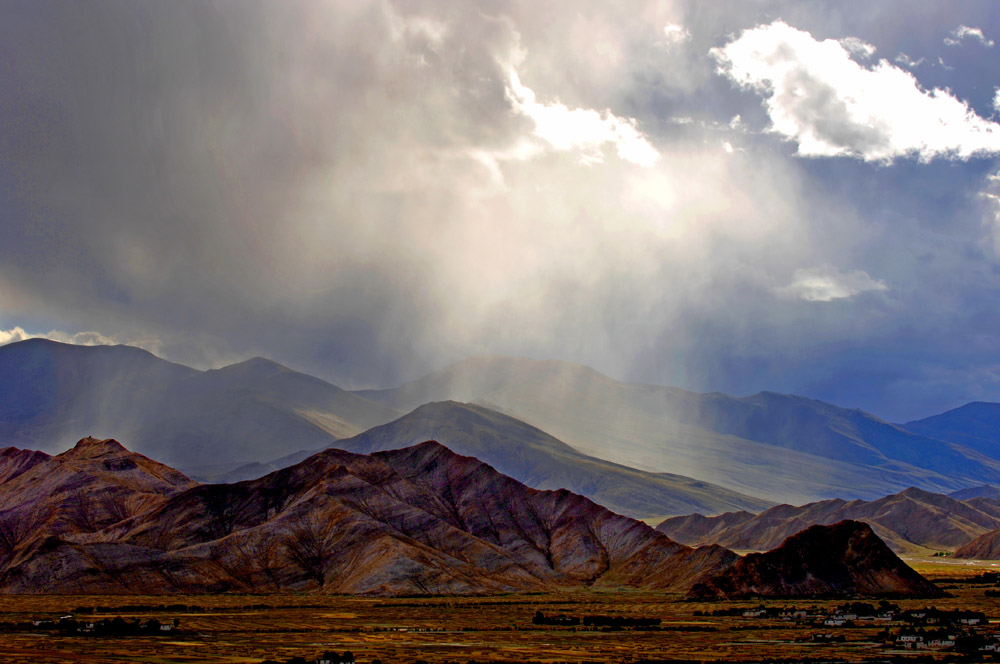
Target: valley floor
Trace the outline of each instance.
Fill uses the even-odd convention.
[[[857,621],[854,626],[826,626],[812,618],[746,617],[742,611],[760,606],[760,602],[691,603],[663,593],[582,591],[562,594],[487,597],[373,598],[309,595],[95,596],[0,596],[0,650],[4,662],[260,662],[266,658],[282,661],[298,656],[314,662],[324,651],[351,651],[359,662],[488,662],[637,662],[643,660],[748,661],[783,658],[795,660],[852,661],[925,658],[944,660],[956,654],[931,649],[907,650],[886,643],[883,630],[898,632],[903,624]],[[961,628],[985,636],[999,630],[1000,606],[986,592],[996,592],[996,585],[971,582],[976,574],[993,570],[990,563],[954,565],[955,561],[931,559],[912,562],[927,576],[940,578],[953,597],[932,601],[910,600],[895,602],[904,610],[932,605],[944,610],[968,609],[985,612],[989,621],[974,628]],[[67,635],[51,624],[32,625],[33,621],[54,620],[71,614],[81,624],[119,616],[171,625],[178,620],[178,631],[160,636],[121,636]],[[540,610],[546,617],[595,615],[661,619],[660,625],[648,630],[536,625],[532,620]],[[833,615],[841,601],[765,601],[765,607],[805,609],[811,616]],[[836,643],[813,641],[815,634],[832,634]],[[974,661],[982,661],[993,653],[981,652]],[[719,609],[738,615],[711,615]]]

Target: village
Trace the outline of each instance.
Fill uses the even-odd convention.
[[[863,602],[845,603],[830,611],[817,607],[777,606],[719,609],[711,612],[711,616],[738,616],[749,620],[792,622],[799,626],[821,629],[832,628],[838,630],[811,634],[798,640],[831,643],[845,642],[846,638],[842,630],[875,626],[884,627],[878,636],[885,646],[911,650],[953,650],[964,653],[996,653],[1000,647],[1000,633],[993,629],[979,630],[975,627],[988,625],[987,615],[981,611],[957,609],[950,610],[931,607],[904,609],[897,605],[884,600],[875,605]]]

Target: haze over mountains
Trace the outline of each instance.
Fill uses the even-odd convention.
[[[903,426],[910,431],[923,435],[960,444],[994,458],[1000,457],[1000,403],[973,402],[941,414],[910,422]]]
[[[482,407],[451,403],[429,404],[400,419],[395,410],[260,358],[212,371],[201,372],[165,362],[144,351],[127,347],[78,347],[42,340],[32,340],[0,348],[0,397],[11,395],[10,401],[0,400],[0,440],[13,444],[54,449],[68,436],[124,432],[134,437],[138,452],[173,463],[198,476],[212,477],[213,467],[225,472],[241,462],[282,457],[274,463],[255,462],[219,477],[226,482],[254,478],[295,463],[329,445],[364,453],[410,445],[432,439],[441,440],[460,453],[473,455],[534,488],[570,488],[622,513],[637,517],[657,517],[694,511],[714,513],[736,509],[763,510],[772,503],[705,482],[677,475],[641,471],[586,456],[530,425]],[[346,438],[384,419],[393,421],[353,438]]]
[[[390,390],[358,392],[362,396],[402,410],[430,401],[450,399],[483,403],[538,427],[583,452],[639,468],[689,475],[771,500],[796,503],[828,497],[873,498],[914,486],[936,491],[954,490],[973,483],[996,482],[1000,475],[1000,458],[960,444],[919,435],[858,410],[846,409],[802,397],[763,392],[745,398],[691,392],[676,388],[622,383],[583,366],[561,362],[503,358],[473,358]]]
[[[278,457],[299,450],[325,447],[338,438],[353,435],[399,415],[395,410],[363,399],[323,381],[260,358],[209,371],[200,371],[162,360],[146,351],[126,346],[73,346],[37,338],[0,347],[0,442],[52,452],[61,450],[84,436],[113,437],[134,441],[136,449],[166,463],[186,468],[238,464]]]
[[[336,448],[364,454],[405,447],[432,439],[441,442],[457,453],[474,457],[489,464],[501,472],[537,489],[567,489],[585,496],[618,513],[637,518],[652,518],[698,511],[716,513],[734,509],[764,510],[773,503],[732,491],[720,486],[678,475],[647,472],[584,455],[542,431],[508,416],[478,405],[453,402],[428,403],[396,420],[335,443]],[[305,459],[311,452],[299,452],[271,462],[250,464],[218,477],[212,481],[228,482],[253,479]]]
[[[360,453],[367,453],[404,447],[429,439],[443,441],[455,452],[476,458],[532,487],[542,489],[565,489],[584,495],[618,513],[636,517],[643,517],[690,512],[693,505],[703,505],[712,512],[726,511],[725,505],[758,511],[772,504],[719,486],[679,475],[646,472],[585,455],[542,431],[513,418],[481,406],[454,402],[439,402],[424,405],[394,422],[373,428],[354,437],[338,441],[337,448]]]
[[[776,502],[802,503],[830,497],[871,499],[912,486],[934,491],[952,491],[1000,481],[1000,459],[995,458],[982,411],[996,405],[980,405],[913,424],[915,432],[865,413],[795,396],[763,392],[749,397],[694,393],[676,388],[622,383],[586,367],[563,362],[494,357],[470,359],[394,389],[351,392],[261,358],[206,372],[164,361],[131,347],[81,347],[34,339],[0,347],[0,440],[7,444],[56,452],[85,435],[130,439],[136,450],[202,478],[220,477],[244,465],[231,479],[259,476],[332,444],[365,452],[432,439],[478,457],[532,486],[569,488],[637,517],[763,509]]]

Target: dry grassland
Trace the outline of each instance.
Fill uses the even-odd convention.
[[[753,607],[761,602],[711,604],[683,602],[678,596],[631,591],[599,592],[582,590],[572,593],[469,598],[366,598],[313,595],[116,596],[0,596],[0,659],[5,662],[57,663],[72,662],[259,662],[267,658],[282,660],[297,656],[312,660],[325,650],[352,651],[360,662],[460,662],[477,661],[546,662],[636,662],[640,660],[748,661],[777,658],[861,661],[889,655],[912,656],[888,650],[878,637],[883,626],[869,625],[838,629],[817,627],[785,620],[695,615],[720,608]],[[39,619],[56,619],[67,613],[82,621],[119,616],[172,622],[179,619],[180,632],[172,635],[119,637],[65,636],[52,629],[14,630],[13,625]],[[662,619],[661,628],[648,631],[604,631],[598,628],[542,627],[531,624],[536,611],[549,615],[611,615]],[[1000,617],[998,599],[987,597],[983,585],[948,582],[953,597],[932,602],[937,608],[983,610],[992,621]],[[935,559],[911,562],[927,576],[957,578],[997,569],[986,565],[956,565]],[[841,601],[765,602],[772,606],[794,606],[832,612]],[[843,634],[844,643],[812,643],[801,640],[823,631]],[[903,609],[927,606],[928,601],[899,601]]]

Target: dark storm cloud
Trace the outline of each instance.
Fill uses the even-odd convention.
[[[508,353],[579,360],[621,377],[742,393],[765,389],[799,391],[905,418],[909,404],[948,406],[957,394],[1000,399],[996,330],[997,257],[988,176],[998,170],[990,160],[920,164],[904,158],[887,168],[845,157],[804,161],[793,156],[797,146],[774,134],[761,95],[735,87],[708,52],[731,42],[744,30],[780,20],[818,40],[854,37],[877,48],[872,62],[906,52],[920,85],[948,87],[982,117],[990,116],[995,81],[978,40],[950,47],[942,41],[962,24],[1000,35],[990,2],[915,9],[908,3],[660,3],[412,2],[4,3],[0,14],[0,329],[85,331],[144,345],[176,360],[209,365],[260,353],[347,385],[388,384],[474,353]],[[829,108],[816,99],[809,117],[830,123]]]
[[[0,31],[8,54],[3,71],[4,240],[1,247],[4,277],[33,309],[70,314],[77,327],[151,326],[167,333],[203,332],[230,339],[235,349],[273,348],[276,336],[296,337],[298,324],[339,337],[346,349],[379,337],[372,330],[403,329],[402,317],[419,327],[436,313],[419,286],[428,273],[418,245],[409,256],[393,243],[416,231],[405,217],[413,212],[405,178],[414,147],[437,148],[490,141],[490,135],[504,132],[505,120],[495,112],[506,104],[500,78],[470,83],[456,101],[458,112],[440,99],[455,82],[422,73],[436,63],[434,76],[490,77],[490,22],[462,36],[481,43],[481,50],[444,64],[432,38],[382,4],[289,4],[99,3],[84,6],[10,4]],[[355,361],[394,356],[388,345]],[[434,233],[433,220],[418,232]]]

